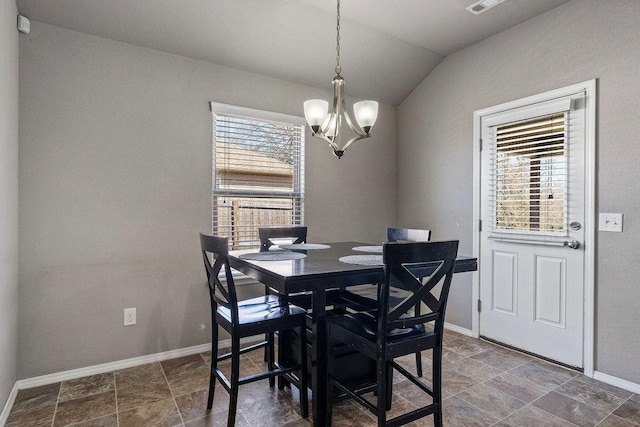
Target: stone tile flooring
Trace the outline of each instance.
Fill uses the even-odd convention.
[[[489,343],[447,331],[445,337],[443,377],[445,426],[536,426],[592,426],[615,427],[640,426],[640,395],[635,394],[588,378],[580,374]],[[225,426],[229,397],[222,387],[217,386],[213,410],[207,415],[206,408],[210,353],[204,353],[19,391],[6,426],[161,426]],[[311,422],[300,417],[298,391],[271,389],[266,380],[240,387],[237,426],[310,426]],[[394,399],[390,416],[429,403],[429,398],[398,374],[394,379]],[[376,426],[372,415],[354,402],[341,402],[334,410],[333,426]],[[242,358],[241,376],[263,370],[262,351],[255,351]],[[425,372],[431,369],[431,352],[423,352],[423,363]],[[415,369],[415,356],[408,356],[399,361],[408,368]],[[414,426],[432,426],[430,417],[410,424]]]

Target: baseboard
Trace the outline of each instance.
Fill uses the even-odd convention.
[[[25,389],[83,377],[132,367],[148,363],[161,361],[208,351],[211,349],[211,344],[204,344],[195,346],[163,352],[96,365],[25,379],[17,380],[18,389]]]
[[[138,357],[75,369],[26,379],[18,380],[16,383],[18,390],[40,386],[102,373],[133,367],[140,365],[167,360],[194,354],[206,352],[211,350],[211,343],[205,343],[200,345],[157,353]],[[231,347],[231,339],[219,341],[219,348],[223,349]],[[256,341],[256,337],[251,337],[241,340],[242,344],[252,343]]]
[[[616,377],[596,371],[594,371],[593,378],[602,382],[633,392],[640,395],[640,384],[635,383]]]
[[[15,401],[18,391],[18,385],[16,381],[9,395],[2,411],[0,414],[0,427],[5,425],[12,407]]]
[[[471,337],[473,337],[473,333],[472,330],[464,328],[460,326],[453,324],[445,322],[444,327],[448,330],[464,335]]]

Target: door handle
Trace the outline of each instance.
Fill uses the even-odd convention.
[[[552,246],[559,246],[568,247],[572,249],[579,249],[581,245],[580,241],[576,240],[554,241],[534,240],[530,239],[525,239],[503,238],[500,236],[493,235],[489,235],[488,239],[494,240],[498,242],[510,243],[527,244],[533,245]]]
[[[572,249],[579,249],[581,245],[579,241],[575,240],[570,240],[572,241],[566,241],[564,242],[564,246],[567,246]]]

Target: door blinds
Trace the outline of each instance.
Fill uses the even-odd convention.
[[[213,225],[214,235],[228,236],[231,249],[259,247],[257,229],[261,227],[303,225],[304,168],[303,159],[304,127],[298,124],[286,123],[222,113],[214,113],[214,174],[213,197]]]
[[[567,201],[568,118],[568,112],[562,112],[493,127],[493,140],[490,146],[490,188],[489,201],[493,232],[556,235],[566,235]]]

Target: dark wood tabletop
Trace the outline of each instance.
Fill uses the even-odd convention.
[[[295,250],[306,254],[304,258],[291,260],[259,261],[241,258],[243,254],[257,252],[257,249],[230,251],[228,258],[231,267],[284,295],[308,291],[313,292],[311,316],[312,330],[312,357],[316,362],[314,367],[312,387],[313,398],[312,403],[314,426],[325,426],[327,422],[327,403],[328,379],[326,353],[327,349],[326,314],[326,290],[330,289],[362,284],[383,282],[384,278],[383,265],[361,265],[342,262],[340,258],[351,255],[377,255],[382,257],[381,253],[357,251],[354,247],[373,246],[369,243],[353,242],[338,242],[336,243],[326,243],[331,247],[324,249]],[[477,271],[477,258],[459,256],[456,261],[455,273]]]
[[[368,283],[376,283],[384,280],[383,265],[370,266],[344,263],[340,261],[341,257],[352,255],[382,255],[371,252],[354,251],[353,247],[372,246],[371,244],[356,242],[339,242],[326,244],[331,247],[326,249],[312,249],[301,251],[295,250],[306,254],[305,258],[292,260],[278,261],[263,261],[247,260],[239,257],[243,254],[257,252],[257,249],[234,251],[229,252],[229,260],[231,267],[271,287],[283,295],[293,293]],[[477,258],[459,256],[456,262],[455,273],[477,271]]]

